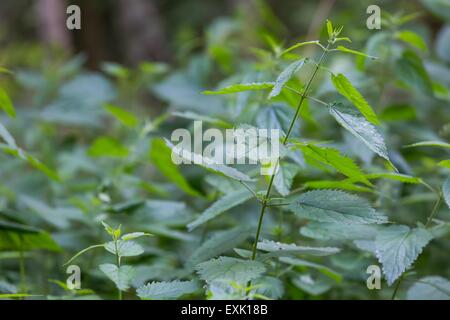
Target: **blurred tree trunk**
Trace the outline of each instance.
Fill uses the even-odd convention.
[[[143,60],[148,60],[167,61],[170,57],[162,19],[161,18],[156,4],[154,0],[118,0],[118,19],[119,27],[123,36],[123,45],[126,49],[124,53],[126,60],[131,64],[135,64]]]
[[[72,51],[72,43],[71,36],[68,29],[66,27],[66,12],[67,4],[61,0],[40,0],[36,2],[37,16],[39,20],[39,36],[41,37],[42,41],[50,45],[56,45],[68,51]]]

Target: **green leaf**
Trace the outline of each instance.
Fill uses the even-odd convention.
[[[450,282],[448,279],[438,276],[428,276],[420,279],[415,282],[408,290],[406,294],[406,300],[450,300]]]
[[[366,57],[374,60],[378,58],[377,57],[371,56],[361,52],[355,50],[349,49],[343,46],[339,46],[335,49],[337,50],[346,53],[354,54],[354,55]]]
[[[432,239],[432,234],[425,229],[420,227],[412,229],[404,225],[394,225],[384,229],[377,234],[375,242],[376,248],[376,254],[379,261],[383,267],[383,271],[386,277],[389,286],[393,284],[398,277],[408,268],[412,265],[424,248]]]
[[[194,266],[201,262],[205,261],[219,255],[224,253],[234,248],[239,245],[243,242],[250,236],[251,232],[251,228],[247,227],[238,227],[230,230],[224,231],[220,233],[215,235],[209,239],[204,242],[201,246],[197,248],[188,260],[187,265]]]
[[[417,147],[439,147],[446,148],[450,149],[450,144],[445,142],[439,141],[421,141],[423,142],[419,142],[412,144],[404,146],[404,148]]]
[[[293,77],[296,72],[298,72],[305,62],[305,58],[300,60],[296,61],[289,65],[286,69],[282,71],[276,80],[275,84],[272,90],[269,95],[269,99],[270,99],[277,96],[281,93],[281,91],[288,81]]]
[[[172,151],[175,154],[181,158],[195,164],[197,164],[215,173],[223,175],[236,180],[243,181],[251,181],[252,179],[245,174],[239,171],[234,168],[221,164],[216,163],[213,159],[197,154],[173,145],[170,141],[166,140],[166,144]]]
[[[45,250],[57,252],[61,251],[61,249],[48,233],[43,230],[26,225],[5,221],[0,221],[0,251],[18,251]]]
[[[0,88],[0,109],[2,109],[12,118],[13,118],[17,115],[16,114],[13,104],[8,95],[4,89]]]
[[[142,299],[161,300],[176,299],[184,295],[195,293],[199,288],[198,282],[192,281],[173,281],[171,282],[155,282],[149,283],[137,289],[137,295]]]
[[[280,57],[287,53],[305,45],[308,45],[313,44],[321,46],[319,41],[317,40],[312,40],[314,41],[309,41],[297,43],[286,49],[279,54]]]
[[[298,165],[293,164],[289,163],[283,163],[279,165],[278,170],[275,175],[274,180],[274,186],[278,193],[283,196],[287,196],[290,192],[293,180],[296,174],[298,173],[299,169]]]
[[[104,157],[123,158],[129,156],[129,151],[127,147],[123,145],[117,140],[110,137],[98,137],[93,143],[88,150],[88,154],[92,157]]]
[[[184,178],[179,169],[173,162],[171,158],[171,150],[162,139],[154,139],[151,146],[150,157],[155,165],[162,174],[182,190],[188,194],[195,196],[199,196],[200,194],[198,191],[191,187],[187,180]]]
[[[326,21],[326,25],[327,31],[329,38],[331,38],[333,34],[333,28],[332,23],[331,21],[327,19]]]
[[[389,159],[386,146],[382,135],[378,132],[376,128],[362,117],[347,108],[339,107],[336,105],[329,107],[329,112],[336,120],[342,126],[356,137],[362,141],[367,147],[380,156],[389,161]]]
[[[241,92],[246,91],[253,91],[271,89],[275,86],[273,82],[263,82],[261,83],[252,83],[234,84],[218,90],[216,91],[203,91],[202,93],[206,95],[216,95],[229,94]]]
[[[276,129],[280,130],[284,134],[286,134],[288,130],[295,113],[293,109],[285,105],[281,104],[274,104],[267,107],[261,109],[257,116],[256,121],[259,128],[270,129]],[[300,128],[299,121],[295,121],[292,133],[298,133]]]
[[[121,238],[122,240],[127,241],[138,238],[146,236],[153,236],[149,233],[141,232],[132,232],[134,233],[130,233],[124,234]]]
[[[345,224],[360,224],[383,223],[387,222],[387,217],[379,214],[371,207],[367,200],[341,191],[333,190],[316,190],[304,193],[290,200],[291,204],[286,207],[300,217],[315,221],[340,223]]]
[[[445,181],[442,187],[443,195],[444,199],[447,204],[447,205],[450,209],[450,177],[448,177]]]
[[[299,246],[295,244],[289,244],[267,240],[263,240],[265,241],[258,242],[257,247],[259,250],[268,252],[272,253],[276,253],[277,256],[290,255],[295,254],[302,255],[325,256],[338,253],[340,250],[339,248],[331,247],[311,247]]]
[[[395,73],[399,79],[409,87],[414,89],[425,94],[431,95],[433,91],[432,88],[432,83],[427,72],[422,63],[421,59],[412,51],[405,51],[400,59],[398,59],[395,65]]]
[[[115,242],[113,241],[107,242],[104,246],[106,250],[115,255],[117,254],[121,257],[137,256],[143,254],[144,250],[141,245],[140,245],[135,242],[131,241],[117,240],[117,251],[116,249]]]
[[[104,107],[107,111],[113,115],[116,119],[125,125],[129,127],[134,128],[138,125],[139,121],[137,117],[133,114],[119,107],[115,106],[111,104],[105,104]]]
[[[299,145],[299,147],[302,151],[304,155],[322,163],[331,166],[339,172],[345,175],[355,181],[361,182],[371,187],[371,184],[362,171],[355,163],[352,159],[348,157],[341,154],[339,150],[328,147],[321,147],[310,144],[306,145]]]
[[[348,224],[334,223],[314,222],[310,222],[300,229],[300,234],[306,237],[319,240],[369,240],[374,239],[380,227],[376,225],[358,225]]]
[[[348,179],[339,181],[333,180],[326,180],[308,181],[304,183],[304,186],[311,189],[337,189],[350,191],[361,192],[373,192],[373,190],[367,187],[360,186],[353,183],[353,182]]]
[[[248,282],[259,277],[266,270],[264,266],[261,262],[257,261],[246,260],[222,256],[216,259],[214,259],[198,264],[196,268],[199,277],[207,282],[220,281],[230,283],[246,284]]]
[[[199,226],[212,219],[218,216],[228,210],[245,202],[253,197],[252,193],[245,189],[241,189],[231,193],[227,194],[215,202],[198,216],[193,222],[189,223],[187,227],[191,231]]]
[[[304,267],[309,268],[316,269],[323,274],[331,278],[337,282],[339,282],[338,283],[342,281],[342,275],[330,268],[324,265],[296,258],[288,257],[281,257],[280,260],[283,263],[298,267]]]
[[[360,93],[343,74],[339,74],[336,76],[332,73],[331,79],[333,84],[340,94],[350,101],[362,114],[368,121],[376,125],[380,124],[376,114],[375,113],[372,108],[365,99]]]
[[[111,280],[113,281],[118,289],[122,291],[127,291],[130,287],[130,283],[133,277],[135,272],[133,267],[127,265],[123,265],[119,268],[113,264],[101,264],[99,267],[102,272]]]
[[[450,168],[450,159],[446,160],[443,160],[441,161],[436,165],[448,168]]]
[[[423,51],[427,51],[427,46],[424,40],[416,33],[408,30],[404,30],[396,33],[396,38],[401,40]]]
[[[423,182],[420,178],[403,174],[397,173],[386,172],[384,173],[374,173],[365,175],[365,177],[369,179],[369,180],[382,178],[394,180],[399,181],[404,183],[419,184]]]
[[[12,148],[17,148],[17,146],[14,138],[13,137],[5,127],[0,123],[0,138],[1,138]]]

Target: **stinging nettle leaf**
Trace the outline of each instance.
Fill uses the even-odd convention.
[[[274,186],[277,191],[283,196],[287,196],[290,192],[293,180],[296,174],[298,173],[299,169],[298,165],[296,165],[289,163],[283,163],[279,165],[278,170],[275,175],[274,180]]]
[[[406,300],[450,300],[450,282],[448,279],[438,276],[428,276],[420,279],[415,282],[408,290],[406,296]]]
[[[4,89],[0,88],[0,109],[2,109],[12,118],[13,118],[17,115],[16,114],[13,104],[8,95]]]
[[[421,227],[411,229],[407,226],[403,225],[393,225],[384,229],[377,234],[375,242],[376,248],[376,256],[383,267],[383,271],[386,277],[389,286],[393,284],[398,277],[408,268],[412,265],[424,248],[432,239],[432,234],[427,230]]]
[[[425,94],[432,94],[432,83],[430,78],[419,56],[418,56],[412,51],[405,51],[402,56],[397,62],[395,66],[395,73],[400,81],[404,83],[408,86],[416,90]]]
[[[341,191],[333,190],[314,190],[289,199],[291,204],[286,207],[300,217],[315,221],[348,224],[370,224],[374,223],[379,224],[387,222],[387,217],[379,214],[372,208],[367,200]]]
[[[364,144],[374,152],[385,159],[389,161],[387,150],[383,137],[372,124],[356,113],[349,109],[338,105],[334,105],[329,108],[330,114],[335,118],[337,122],[341,125],[356,137],[361,140]]]
[[[374,225],[357,225],[336,223],[332,223],[316,222],[310,222],[300,229],[300,234],[306,237],[319,240],[369,240],[374,239],[380,226]]]
[[[369,58],[374,60],[378,58],[377,57],[371,56],[361,52],[355,50],[349,49],[343,46],[339,46],[335,49],[337,50],[345,53],[349,53],[352,54]]]
[[[266,270],[263,264],[258,261],[246,260],[222,256],[216,259],[213,259],[199,264],[195,267],[200,278],[208,282],[218,281],[230,283],[246,284],[248,282],[261,276]]]
[[[286,84],[300,68],[304,65],[305,61],[304,59],[301,59],[289,65],[278,77],[272,90],[269,95],[269,99],[270,99],[277,96],[281,93],[281,91]]]
[[[299,246],[295,244],[289,244],[267,240],[263,240],[265,241],[258,242],[257,247],[259,250],[274,253],[278,256],[288,255],[295,254],[302,255],[325,256],[333,254],[340,252],[340,248],[330,247],[311,247]]]
[[[137,256],[143,253],[145,251],[144,250],[141,245],[137,244],[136,242],[130,241],[118,240],[117,243],[117,251],[116,249],[116,245],[114,241],[107,242],[104,246],[106,250],[112,253],[113,254],[117,254],[122,257]]]
[[[141,299],[156,300],[163,300],[176,299],[184,295],[195,293],[199,288],[198,282],[193,281],[183,281],[161,282],[155,282],[149,283],[137,289],[137,294]]]
[[[127,291],[130,287],[130,283],[134,275],[134,268],[130,266],[124,265],[118,267],[113,264],[101,264],[99,267],[102,272],[111,280],[115,283],[116,287],[122,291]]]
[[[446,202],[448,207],[450,208],[450,177],[448,177],[445,181],[442,187],[443,196],[445,201]]]
[[[372,108],[365,99],[360,93],[342,73],[337,75],[332,74],[331,79],[333,84],[340,94],[349,100],[362,114],[368,121],[376,125],[381,124]]]

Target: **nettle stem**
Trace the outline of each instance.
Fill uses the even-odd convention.
[[[302,94],[297,107],[294,117],[293,117],[285,137],[282,143],[284,147],[287,143],[295,123],[301,110],[302,105],[308,94],[312,83],[319,69],[329,50],[330,43],[328,43],[315,67],[315,68]],[[275,172],[277,172],[280,161],[280,159],[278,158],[274,167],[273,173],[271,176],[266,193],[261,203],[262,203],[257,229],[253,246],[251,259],[256,260],[257,246],[259,239],[265,212],[268,205],[268,201],[270,197],[275,176]]]
[[[118,248],[118,241],[116,236],[114,236],[115,249],[116,253],[116,263],[118,270],[118,274],[120,274],[120,265],[121,265],[119,253]],[[118,287],[118,299],[121,300],[122,300],[122,292]]]

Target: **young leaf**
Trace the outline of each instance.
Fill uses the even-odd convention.
[[[298,165],[296,165],[289,163],[281,163],[275,175],[274,180],[274,186],[280,195],[287,196],[290,192],[293,180],[296,174],[298,173],[299,169]]]
[[[131,233],[125,234],[121,237],[122,240],[127,241],[138,238],[146,236],[151,236],[151,234],[142,232],[135,232]]]
[[[188,151],[173,145],[170,141],[166,140],[167,145],[175,154],[183,159],[190,161],[214,172],[228,177],[236,180],[243,181],[251,181],[252,179],[245,174],[239,171],[234,168],[221,164],[216,163],[213,159]]]
[[[382,178],[394,180],[399,181],[404,183],[419,184],[423,182],[420,178],[403,174],[387,172],[382,172],[384,173],[374,173],[365,175],[365,177],[369,179],[369,180]]]
[[[266,270],[263,264],[258,261],[245,260],[223,256],[216,259],[213,259],[199,264],[196,267],[197,272],[201,279],[205,280],[206,282],[221,281],[232,283],[245,284],[250,281],[259,277]]]
[[[232,208],[245,202],[253,197],[252,193],[245,189],[241,189],[236,191],[232,193],[227,194],[215,202],[209,207],[199,216],[192,222],[188,224],[187,228],[191,231],[199,226],[212,219],[218,216],[224,212]]]
[[[101,264],[99,267],[102,272],[111,280],[113,281],[118,289],[122,291],[127,291],[130,287],[130,283],[134,275],[134,268],[130,266],[124,265],[118,267],[113,264]]]
[[[450,209],[450,177],[448,177],[445,181],[442,188],[443,195],[444,199],[447,204],[447,205]]]
[[[16,117],[16,113],[13,105],[8,95],[4,89],[0,88],[0,109],[2,109],[12,118]]]
[[[115,106],[111,104],[105,104],[104,107],[107,111],[113,115],[116,119],[125,125],[129,127],[133,128],[137,126],[139,121],[137,117],[133,114],[119,107]]]
[[[374,60],[377,59],[376,57],[372,56],[366,54],[355,50],[349,49],[343,46],[339,46],[335,49],[337,50],[346,53],[348,53],[360,56],[369,58]]]
[[[377,234],[375,242],[376,248],[376,254],[379,261],[383,267],[383,271],[386,277],[389,286],[393,284],[398,277],[408,268],[409,268],[432,238],[432,234],[427,230],[421,227],[411,229],[407,226],[403,225],[394,225],[386,228]]]
[[[341,282],[343,277],[342,276],[342,275],[330,268],[324,265],[304,260],[296,258],[288,257],[280,257],[280,262],[288,264],[293,266],[300,267],[304,267],[309,268],[316,269],[323,274],[333,279],[337,282]]]
[[[273,82],[262,82],[260,83],[252,83],[234,84],[218,90],[216,91],[203,91],[202,93],[206,95],[216,95],[229,94],[241,92],[246,91],[253,91],[271,89],[275,86]]]
[[[201,262],[202,262],[224,253],[234,248],[239,245],[247,239],[250,235],[252,229],[248,227],[238,227],[230,230],[224,231],[220,233],[215,235],[209,239],[204,242],[201,246],[197,248],[189,259],[186,265],[194,266]]]
[[[286,207],[300,217],[315,221],[324,222],[330,222],[346,224],[367,224],[376,223],[378,224],[387,222],[387,217],[379,214],[371,207],[367,200],[341,191],[333,190],[316,190],[304,193],[290,200],[291,204]]]
[[[198,191],[191,187],[187,180],[184,178],[179,169],[172,161],[171,156],[171,150],[162,139],[154,139],[151,146],[150,157],[155,165],[163,175],[167,178],[182,190],[188,194],[195,196],[199,196],[200,194]]]
[[[445,142],[439,141],[421,141],[423,142],[419,142],[412,144],[404,146],[404,148],[417,147],[423,147],[421,146],[430,147],[439,147],[446,148],[450,149],[450,144]]]
[[[258,242],[257,247],[260,250],[269,252],[274,253],[279,256],[295,254],[302,255],[325,256],[333,254],[340,252],[340,248],[330,247],[311,247],[299,246],[295,244],[289,244],[272,241],[268,240],[261,241],[263,242]]]
[[[198,282],[193,281],[174,281],[170,282],[155,282],[149,283],[137,289],[137,294],[141,299],[158,300],[163,300],[176,299],[184,295],[195,293],[199,288]]]
[[[448,279],[438,276],[428,276],[420,279],[415,282],[408,290],[406,296],[406,300],[450,300],[450,282]]]
[[[141,245],[137,244],[136,242],[130,241],[118,240],[117,243],[117,249],[116,251],[116,246],[114,241],[107,242],[104,246],[106,250],[112,253],[113,254],[117,254],[121,257],[137,256],[143,253],[145,251],[144,250]]]
[[[349,100],[363,115],[368,121],[376,125],[380,124],[376,114],[375,113],[372,108],[360,93],[343,74],[339,74],[336,76],[332,73],[331,79],[333,84],[340,94]]]
[[[299,146],[302,151],[306,157],[309,157],[324,164],[331,166],[339,172],[343,174],[352,179],[352,181],[359,181],[371,187],[371,184],[362,171],[355,163],[352,159],[348,157],[341,154],[339,150],[327,147],[321,147],[310,144],[306,145],[301,145]]]
[[[314,41],[310,41],[302,42],[298,43],[286,49],[279,54],[280,57],[296,49],[305,45],[308,45],[313,44],[321,46],[319,41],[317,40],[312,40]]]
[[[368,122],[362,117],[347,108],[338,107],[337,105],[332,105],[329,109],[330,114],[335,118],[338,123],[363,142],[368,147],[374,152],[385,159],[389,160],[387,149],[385,145],[384,140],[382,136],[373,125]]]
[[[327,31],[329,38],[331,38],[333,34],[333,28],[332,23],[331,21],[327,19],[326,21],[326,25]]]
[[[289,65],[278,77],[272,90],[269,95],[269,99],[270,99],[277,96],[281,93],[281,91],[286,84],[300,68],[304,65],[305,61],[306,60],[303,59],[296,61]]]

